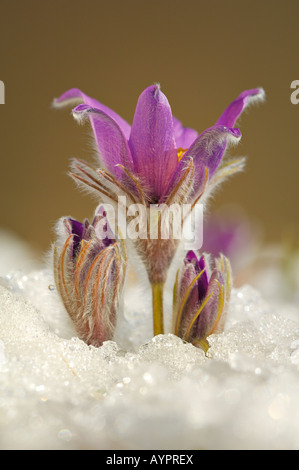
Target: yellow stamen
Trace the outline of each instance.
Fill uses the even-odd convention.
[[[179,147],[177,150],[178,161],[180,161],[183,155],[188,149],[189,148],[185,149],[184,149],[180,147]]]

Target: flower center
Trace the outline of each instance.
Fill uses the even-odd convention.
[[[177,150],[178,161],[180,161],[183,155],[188,149],[189,148],[185,149],[184,149],[180,147],[179,147]]]

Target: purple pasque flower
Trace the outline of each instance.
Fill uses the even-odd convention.
[[[232,283],[231,268],[228,259],[222,255],[215,261],[215,265],[213,269],[210,268],[204,255],[198,256],[194,251],[189,251],[184,260],[183,268],[178,272],[174,290],[173,321],[173,333],[185,340],[207,351],[209,345],[206,338],[211,334],[223,332],[229,301]]]
[[[223,164],[223,157],[229,144],[236,143],[241,139],[241,131],[233,126],[245,108],[252,102],[260,100],[264,97],[264,91],[259,88],[245,91],[232,102],[214,125],[203,131],[200,135],[193,129],[184,127],[173,115],[168,101],[158,85],[152,85],[145,89],[139,97],[131,125],[109,108],[75,88],[69,90],[53,102],[56,107],[81,102],[72,111],[74,117],[80,122],[88,118],[92,127],[98,152],[98,164],[101,168],[95,169],[86,163],[75,159],[72,166],[72,176],[80,183],[101,195],[104,201],[107,198],[117,204],[119,195],[126,195],[128,204],[140,203],[148,208],[150,204],[180,204],[189,203],[192,208],[199,199],[227,176],[240,170],[244,164],[244,159],[239,159]],[[176,240],[136,240],[135,246],[145,262],[151,284],[164,282],[168,268],[172,260],[178,244]]]
[[[100,207],[96,212],[91,225],[87,219],[82,223],[70,217],[61,218],[57,225],[57,239],[54,249],[54,265],[55,281],[59,294],[80,338],[88,344],[96,346],[101,346],[103,342],[112,339],[116,324],[119,303],[124,281],[126,266],[125,253],[122,242],[118,242],[109,225],[104,209]]]

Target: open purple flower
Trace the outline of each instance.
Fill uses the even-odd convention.
[[[122,247],[122,241],[118,243],[109,226],[104,209],[100,208],[96,213],[91,225],[87,219],[81,223],[69,217],[60,219],[57,225],[58,238],[54,250],[54,265],[55,281],[59,294],[80,338],[88,344],[99,346],[105,341],[112,339],[116,324],[118,307],[124,281],[126,265],[125,260],[125,253]]]
[[[207,337],[212,334],[222,332],[224,325],[230,296],[232,280],[230,264],[227,258],[222,255],[215,262],[215,266],[212,271],[207,263],[204,254],[200,258],[191,250],[185,258],[183,267],[177,276],[174,291],[173,324],[173,331],[176,335],[189,342],[207,351],[209,345],[207,341]]]
[[[127,183],[127,188],[122,188],[125,193],[150,203],[159,204],[168,200],[171,194],[174,203],[174,195],[179,194],[189,175],[188,187],[184,186],[184,192],[188,200],[194,200],[200,196],[206,183],[206,171],[210,182],[215,175],[229,144],[238,142],[241,137],[240,129],[234,127],[238,118],[249,103],[263,99],[265,93],[259,88],[245,91],[234,101],[228,107],[213,126],[207,129],[199,135],[195,130],[183,127],[180,121],[173,116],[168,100],[161,91],[159,85],[153,85],[145,89],[139,97],[131,126],[115,112],[77,89],[70,89],[53,102],[56,107],[77,102],[82,102],[71,111],[77,120],[89,118],[94,134],[99,153],[99,163],[109,174],[109,179],[106,173],[92,172],[80,162],[76,162],[74,168],[76,176],[80,178],[93,189],[105,192],[105,184],[103,180],[117,182],[123,181]],[[110,187],[109,193],[113,197],[113,192]],[[192,179],[190,174],[190,165],[192,169]],[[118,186],[117,195],[121,188]]]

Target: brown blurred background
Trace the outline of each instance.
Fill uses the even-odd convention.
[[[266,241],[279,240],[286,233],[298,233],[298,151],[299,105],[293,105],[290,100],[292,80],[299,79],[299,1],[185,0],[112,0],[108,1],[96,0],[60,0],[42,1],[0,0],[0,78],[5,84],[5,105],[0,105],[1,199],[1,227],[11,229],[44,253],[53,239],[53,227],[59,216],[70,215],[80,219],[91,216],[95,205],[93,200],[77,191],[67,174],[70,157],[91,158],[88,126],[80,127],[74,122],[69,110],[51,110],[52,99],[71,87],[78,87],[131,121],[138,96],[143,89],[154,82],[159,82],[170,102],[174,114],[186,125],[201,131],[212,125],[228,104],[244,89],[262,86],[267,94],[266,104],[250,109],[239,122],[243,135],[242,142],[231,154],[248,156],[247,170],[228,181],[216,195],[210,210],[237,201],[249,216],[261,223]]]

